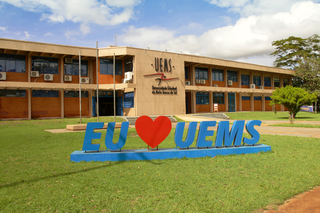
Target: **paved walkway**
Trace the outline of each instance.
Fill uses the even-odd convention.
[[[268,125],[283,123],[290,123],[289,121],[285,122],[286,121],[274,120],[262,120],[262,126],[258,126],[254,127],[259,131],[260,134],[279,135],[297,136],[302,137],[309,137],[320,138],[320,129],[318,128],[312,128],[292,127],[288,127],[270,126]],[[202,121],[206,121],[213,120],[212,118],[207,118],[202,116],[178,115],[175,116],[179,118],[186,121],[198,121],[198,122]],[[295,123],[308,124],[315,124],[320,125],[320,121],[295,121]],[[216,121],[225,121],[225,119],[213,119]],[[236,120],[227,120],[231,123],[235,121]],[[216,127],[212,129],[216,129]]]

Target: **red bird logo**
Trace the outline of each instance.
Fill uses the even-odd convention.
[[[165,73],[154,73],[156,74],[151,74],[145,75],[143,76],[148,76],[157,75],[161,75],[161,78],[157,78],[154,80],[159,80],[159,82],[158,84],[159,86],[162,80],[164,81],[169,80],[176,79],[179,77],[171,78],[165,78],[167,77],[163,74]]]

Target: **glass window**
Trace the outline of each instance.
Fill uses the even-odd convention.
[[[20,72],[24,73],[26,72],[25,65],[25,57],[24,55],[20,55],[4,54],[1,53],[0,56],[0,71],[3,72]]]
[[[254,96],[254,100],[262,100],[261,97],[262,96]]]
[[[222,93],[213,93],[213,103],[224,104],[224,93],[220,92]]]
[[[250,100],[250,96],[242,96],[242,100],[244,101],[245,100]]]
[[[65,70],[65,75],[79,75],[79,60],[74,58],[72,63],[66,63],[64,64]],[[81,60],[81,76],[88,76],[88,61],[86,60]]]
[[[208,105],[209,103],[209,93],[207,92],[197,92],[196,95],[196,104],[199,105]]]
[[[132,72],[133,70],[133,57],[130,57],[126,59],[125,58],[124,62],[125,66],[124,64],[125,68],[125,72]]]
[[[280,87],[280,78],[274,78],[274,87]]]
[[[264,86],[272,87],[271,86],[271,77],[264,77]]]
[[[223,70],[219,69],[212,69],[212,80],[215,81],[224,81]]]
[[[188,66],[185,66],[185,79],[188,79]]]
[[[283,80],[283,85],[285,88],[288,84],[289,86],[289,79],[285,78]]]
[[[261,86],[261,76],[259,76],[253,75],[253,82],[255,85],[256,86]]]
[[[59,74],[58,63],[58,58],[43,57],[33,56],[32,59],[32,70],[35,71],[39,71],[40,74]]]
[[[59,91],[57,90],[32,90],[32,97],[59,97]]]
[[[134,108],[134,92],[129,92],[131,93],[125,93],[124,96],[124,108]]]
[[[245,85],[249,86],[250,84],[250,75],[241,74],[241,85]]]
[[[208,80],[208,68],[199,67],[195,67],[195,79],[204,80]]]
[[[113,59],[109,59],[101,58],[100,61],[100,74],[114,75],[113,74]],[[116,60],[115,67],[115,75],[122,75],[122,60]]]
[[[79,98],[79,91],[71,91],[65,90],[64,93],[64,97],[72,97]],[[81,91],[81,97],[88,97],[88,91]]]
[[[227,78],[228,80],[232,80],[234,82],[238,82],[237,77],[237,71],[232,71],[228,70],[227,73]]]
[[[265,100],[270,100],[272,99],[268,96],[265,96]]]
[[[11,90],[1,89],[0,92],[0,97],[26,97],[26,90]]]

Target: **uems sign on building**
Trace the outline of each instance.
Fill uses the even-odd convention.
[[[95,133],[93,129],[100,129],[104,127],[104,122],[88,123],[83,144],[82,151],[76,151],[71,154],[71,161],[79,162],[82,161],[117,161],[165,159],[186,157],[190,158],[222,155],[254,153],[270,151],[272,147],[262,144],[257,144],[260,138],[260,133],[254,128],[261,125],[261,121],[257,120],[248,121],[246,125],[244,120],[235,121],[229,132],[229,121],[220,121],[218,125],[215,141],[206,139],[214,135],[214,131],[208,128],[216,126],[216,121],[206,121],[200,122],[198,134],[196,133],[197,127],[197,122],[190,122],[186,139],[183,142],[183,135],[185,122],[179,122],[176,127],[174,138],[176,146],[175,148],[158,149],[158,145],[165,140],[170,133],[172,128],[171,120],[164,116],[159,116],[153,121],[149,116],[140,116],[136,122],[135,127],[138,134],[143,141],[149,146],[156,149],[150,149],[124,150],[122,149],[127,141],[127,135],[129,126],[129,122],[123,122],[121,127],[119,139],[117,143],[113,143],[114,130],[115,126],[114,122],[108,123],[105,140],[105,144],[108,150],[102,151],[99,150],[101,144],[92,144],[92,139],[101,139],[101,133]],[[250,138],[243,137],[244,126],[250,135]],[[196,139],[196,148],[191,146]]]

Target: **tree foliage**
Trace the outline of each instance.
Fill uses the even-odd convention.
[[[305,60],[300,60],[298,61],[298,65],[296,68],[295,81],[295,86],[298,86],[303,88],[312,93],[315,92],[319,93],[320,89],[320,58],[314,57],[316,56],[312,56],[310,57],[303,59]]]
[[[320,54],[320,35],[315,34],[305,39],[298,37],[291,36],[286,39],[279,40],[272,42],[272,46],[276,46],[276,51],[270,54],[277,56],[276,60],[274,62],[275,67],[282,67],[287,68],[296,69],[296,66],[299,66],[299,61],[313,56],[314,57],[319,58]]]
[[[272,101],[271,100],[270,105],[280,104],[285,106],[289,111],[290,115],[294,118],[301,109],[301,106],[306,105],[310,105],[317,99],[317,95],[315,93],[311,94],[309,93],[304,89],[296,87],[294,87],[287,85],[289,86],[278,88],[276,88],[276,89],[271,97]]]

